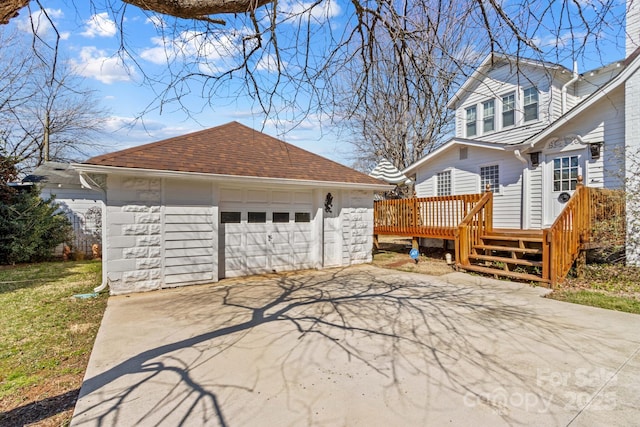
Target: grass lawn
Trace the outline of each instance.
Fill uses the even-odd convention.
[[[640,314],[640,268],[628,267],[617,264],[590,264],[586,266],[584,278],[569,278],[548,297],[563,301],[621,311]]]
[[[54,426],[65,425],[69,422],[99,325],[106,306],[107,295],[103,294],[96,298],[86,299],[74,298],[75,294],[88,293],[101,282],[101,263],[97,261],[76,262],[62,262],[0,267],[0,425],[22,425],[30,423],[41,426]]]

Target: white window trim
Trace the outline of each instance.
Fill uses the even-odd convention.
[[[484,135],[493,133],[497,131],[497,126],[496,107],[497,103],[495,99],[491,98],[492,99],[487,99],[481,102],[482,110],[481,109],[482,115],[479,121],[481,125],[481,134]],[[485,104],[493,100],[493,130],[485,132],[484,128],[485,112]]]
[[[438,197],[438,174],[448,172],[450,173],[450,177],[451,191],[449,195],[455,195],[455,191],[454,180],[455,175],[453,171],[456,169],[452,167],[451,167],[435,172],[433,176],[434,180],[433,185],[433,195],[437,197]]]
[[[539,90],[534,86],[530,86],[526,87],[522,87],[522,122],[527,124],[539,122],[541,120],[540,116],[541,94]],[[524,103],[525,101],[525,97],[524,92],[529,89],[534,89],[537,93],[537,115],[536,119],[534,119],[527,121],[525,119],[525,111],[524,113],[525,107]]]
[[[492,166],[497,166],[499,175],[498,180],[498,188],[493,191],[493,195],[503,195],[502,174],[502,166],[501,162],[497,162],[493,161],[495,162],[490,162],[483,164],[478,165],[477,173],[478,181],[477,179],[479,189],[480,189],[479,193],[484,193],[485,189],[482,185],[482,178],[481,174],[482,168]]]
[[[499,95],[498,103],[499,105],[499,118],[500,130],[512,129],[518,126],[519,120],[518,108],[519,102],[519,91],[516,87],[512,89]],[[503,105],[504,107],[503,97],[514,94],[514,121],[513,125],[504,126],[503,117]]]
[[[472,138],[480,135],[479,129],[478,126],[478,104],[472,104],[474,105],[469,105],[463,108],[464,113],[464,136],[467,138]],[[468,123],[469,125],[468,116],[468,110],[472,108],[475,108],[475,134],[471,135],[468,134]]]

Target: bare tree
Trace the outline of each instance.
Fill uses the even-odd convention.
[[[66,64],[58,59],[56,51],[45,46],[38,49],[35,57],[29,47],[29,40],[22,39],[15,35],[0,35],[4,48],[0,50],[0,86],[2,94],[0,100],[0,133],[3,152],[8,156],[17,159],[20,172],[27,172],[48,160],[61,161],[79,160],[85,157],[99,145],[98,138],[107,116],[106,111],[100,108],[93,92],[82,88],[82,79],[71,73]]]
[[[454,71],[463,72],[475,64],[446,50],[454,28],[480,53],[494,52],[562,61],[597,55],[599,46],[624,33],[624,7],[618,0],[562,1],[522,0],[503,2],[495,0],[420,0],[413,2],[402,0],[357,0],[341,3],[331,0],[300,1],[244,0],[126,0],[113,0],[108,11],[121,27],[141,24],[124,19],[130,3],[146,10],[158,25],[161,40],[156,50],[164,57],[169,78],[145,74],[147,81],[158,92],[152,108],[160,108],[169,103],[180,103],[185,95],[197,92],[213,106],[224,96],[236,97],[236,93],[228,93],[230,80],[243,81],[245,90],[267,115],[295,125],[309,116],[333,114],[336,102],[340,100],[336,79],[353,69],[354,60],[361,62],[361,84],[355,87],[357,99],[363,99],[379,72],[374,64],[380,57],[381,47],[390,42],[398,74],[406,73],[410,76],[417,64],[406,63],[405,59],[417,58],[415,41],[424,36],[421,47],[441,50],[446,61],[430,64],[428,75],[436,76]],[[28,0],[8,0],[0,7],[0,22],[8,22]],[[121,55],[128,55],[140,64],[138,51],[123,37]],[[456,27],[440,26],[442,17],[463,16]],[[41,7],[45,0],[34,0]],[[420,31],[421,27],[431,29],[425,33]],[[450,28],[446,32],[433,29]]]
[[[453,111],[447,108],[448,101],[465,68],[460,65],[464,63],[472,64],[478,60],[478,54],[473,48],[478,46],[478,41],[471,39],[467,33],[458,30],[470,17],[469,11],[462,8],[451,7],[452,3],[434,0],[418,3],[406,1],[402,5],[406,18],[401,31],[394,34],[383,33],[375,37],[369,60],[354,59],[345,78],[345,95],[339,109],[341,122],[353,136],[351,141],[357,165],[364,170],[369,170],[382,158],[389,160],[399,169],[403,169],[440,144],[451,133],[453,125]]]

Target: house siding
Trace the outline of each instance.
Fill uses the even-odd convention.
[[[472,138],[476,140],[500,143],[516,143],[540,131],[560,115],[561,98],[559,89],[552,84],[555,72],[537,67],[522,66],[519,73],[516,73],[511,65],[504,65],[490,70],[482,81],[477,83],[469,94],[461,98],[455,113],[456,121],[456,136],[463,138]],[[523,89],[532,86],[537,87],[539,92],[539,119],[530,123],[524,123],[522,104]],[[503,129],[501,125],[502,119],[502,96],[515,91],[516,95],[516,109],[515,126]],[[482,134],[481,107],[483,102],[491,99],[495,99],[496,131]],[[470,137],[466,136],[466,109],[474,105],[478,107],[477,135]],[[523,72],[528,72],[525,77]]]
[[[468,156],[466,160],[459,160],[459,146],[454,145],[419,170],[416,176],[416,197],[430,197],[436,195],[436,174],[446,170],[451,170],[452,176],[452,194],[456,195],[480,193],[484,191],[480,186],[480,170],[481,166],[499,165],[500,191],[494,197],[494,227],[507,228],[521,228],[521,209],[522,183],[521,179],[522,163],[518,161],[512,152],[500,151],[493,149],[477,147],[468,147]],[[455,168],[450,166],[455,164]]]

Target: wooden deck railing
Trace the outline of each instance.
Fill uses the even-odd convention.
[[[374,235],[389,234],[404,236],[432,238],[450,240],[455,240],[455,251],[456,263],[461,266],[470,266],[470,256],[474,247],[481,244],[480,236],[490,235],[493,230],[493,193],[488,191],[481,194],[376,201],[374,205]],[[563,280],[582,251],[597,244],[598,232],[611,244],[622,244],[625,236],[625,194],[619,191],[584,187],[579,177],[579,183],[574,193],[551,227],[543,230],[542,249],[542,270],[539,274],[542,282],[550,283],[553,287]]]
[[[580,253],[584,243],[588,241],[591,229],[590,199],[589,188],[579,184],[574,193],[551,227],[545,231],[546,239],[545,244],[549,244],[548,260],[543,259],[543,264],[550,265],[550,281],[553,287],[564,279]]]
[[[480,236],[488,234],[493,230],[493,193],[488,191],[483,194],[481,198],[462,220],[456,230],[455,249],[456,262],[461,266],[470,265],[469,256],[474,245],[480,244]]]
[[[454,239],[458,226],[483,196],[482,194],[469,194],[467,195],[445,196],[405,199],[375,201],[374,206],[374,234],[389,234],[405,236],[447,239]]]

